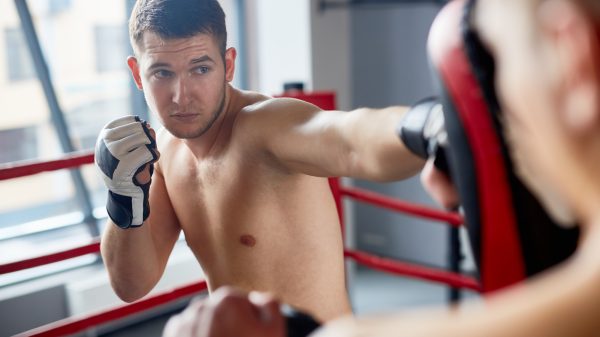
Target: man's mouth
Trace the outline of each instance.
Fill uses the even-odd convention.
[[[181,117],[192,116],[199,115],[199,113],[195,112],[176,112],[171,114],[171,117],[178,117],[183,116]]]
[[[201,115],[199,113],[191,112],[178,112],[171,115],[169,116],[177,120],[189,121]]]

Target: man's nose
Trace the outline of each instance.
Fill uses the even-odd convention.
[[[173,102],[181,106],[186,106],[189,100],[188,93],[188,87],[189,85],[185,77],[180,77],[176,82],[175,80],[173,91]]]

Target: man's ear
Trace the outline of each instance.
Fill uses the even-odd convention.
[[[235,62],[237,54],[237,52],[235,48],[231,47],[226,50],[225,55],[225,77],[227,82],[231,82],[233,80],[235,71]]]
[[[135,56],[129,56],[127,59],[127,63],[132,75],[135,82],[139,90],[143,90],[143,89],[140,72],[139,65]]]
[[[556,54],[555,62],[563,95],[561,99],[562,106],[560,108],[564,124],[575,134],[584,134],[600,124],[600,49],[597,28],[593,18],[574,2],[566,0],[548,0],[542,4],[539,12],[542,31],[546,39],[550,41],[551,47]]]

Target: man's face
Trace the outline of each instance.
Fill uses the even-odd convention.
[[[156,113],[163,126],[172,134],[177,137],[186,139],[198,137],[205,133],[217,119],[224,108],[226,91],[226,83],[233,79],[235,52],[234,48],[227,50],[224,61],[214,37],[207,34],[198,34],[189,38],[173,39],[164,39],[152,32],[145,32],[138,48],[138,59],[130,58],[128,62],[137,85],[144,93],[147,103],[152,111]]]
[[[560,126],[558,115],[561,104],[560,79],[555,71],[553,51],[538,34],[535,21],[536,6],[535,1],[523,0],[480,0],[475,10],[475,26],[483,42],[490,50],[495,60],[496,68],[496,89],[503,112],[503,123],[512,158],[515,163],[517,173],[538,197],[559,224],[573,222],[571,212],[562,198],[563,192],[556,182],[564,177],[562,164],[570,158],[561,156],[566,150],[564,140],[566,135]]]

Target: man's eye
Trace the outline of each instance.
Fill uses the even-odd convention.
[[[153,73],[153,76],[160,79],[167,78],[173,77],[172,76],[172,72],[165,70],[157,70],[157,71]]]
[[[210,70],[210,68],[206,66],[201,66],[196,68],[193,70],[197,73],[202,74],[208,73]]]

